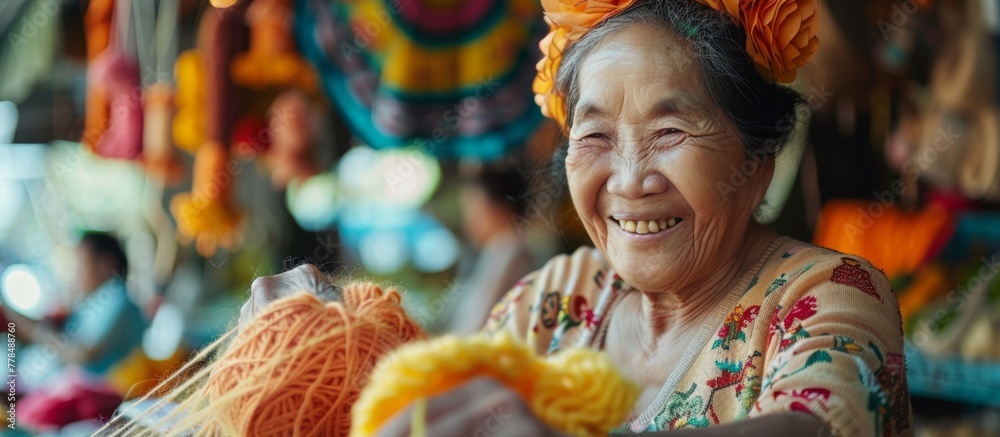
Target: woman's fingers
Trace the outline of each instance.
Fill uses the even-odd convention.
[[[496,394],[499,383],[495,387],[480,381],[487,378],[476,378],[449,391],[425,400],[425,405],[421,408],[417,408],[412,404],[392,417],[379,429],[378,436],[383,437],[407,437],[411,435],[414,422],[414,415],[423,415],[415,419],[424,423],[424,427],[428,436],[463,435],[462,429],[466,428],[477,421],[481,411],[488,409],[488,404]]]
[[[494,379],[485,377],[474,379],[448,392],[428,399],[424,411],[424,420],[427,435],[434,436],[469,435],[499,437],[509,436],[526,437],[551,435],[551,431],[531,413],[519,395]],[[395,437],[406,437],[410,434],[414,411],[418,410],[411,405],[388,421],[379,431],[378,436]]]
[[[507,431],[511,430],[513,422],[523,421],[538,423],[516,393],[492,378],[476,378],[457,390],[455,398],[447,402],[429,403],[427,408],[428,420],[428,435],[467,435],[499,437],[517,435],[523,437],[531,437],[531,433],[511,434]],[[460,415],[455,413],[461,411]]]
[[[297,288],[291,292],[302,290],[307,290],[312,292],[326,302],[335,301],[342,301],[342,297],[340,288],[333,285],[329,278],[317,267],[311,264],[303,264],[285,273],[290,273],[295,272],[295,275],[290,275],[290,279],[293,283],[291,288]]]
[[[341,289],[333,285],[327,277],[315,266],[311,264],[304,264],[277,275],[257,277],[250,285],[250,297],[241,308],[239,322],[240,327],[245,326],[271,302],[301,291],[305,291],[313,293],[325,302],[342,301]]]

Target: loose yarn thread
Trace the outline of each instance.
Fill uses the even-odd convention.
[[[139,420],[132,420],[114,435],[228,435],[255,436],[286,435],[320,435],[347,436],[351,425],[350,410],[379,359],[403,344],[426,337],[424,331],[405,314],[398,291],[383,291],[377,284],[358,282],[343,287],[343,302],[322,303],[316,296],[305,292],[274,301],[241,331],[227,334],[232,339],[215,361],[172,392],[163,401],[175,401],[184,398],[172,412],[163,418],[155,431],[136,430]],[[207,349],[222,350],[222,340]]]
[[[257,436],[286,435],[371,436],[384,422],[407,406],[445,392],[479,376],[493,377],[520,394],[536,417],[550,426],[572,436],[603,436],[626,419],[639,393],[639,387],[623,378],[607,355],[588,349],[571,349],[547,358],[535,356],[531,349],[507,334],[460,337],[448,336],[426,342],[424,331],[405,314],[398,291],[359,281],[343,287],[343,302],[322,303],[315,295],[304,292],[275,301],[240,331],[231,331],[145,397],[163,396],[164,387],[173,387],[189,367],[217,352],[217,359],[169,392],[158,405],[177,401],[177,407],[157,421],[153,430],[141,430],[140,419],[160,408],[156,405],[123,425],[118,417],[105,428],[116,431],[110,435]]]

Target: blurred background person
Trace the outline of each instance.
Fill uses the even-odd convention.
[[[457,294],[451,314],[447,319],[446,330],[450,333],[463,334],[475,332],[482,328],[493,306],[514,283],[536,267],[534,258],[519,226],[524,217],[524,205],[526,197],[526,181],[522,174],[513,167],[484,167],[466,168],[460,193],[460,201],[463,207],[463,227],[469,242],[478,252],[474,265],[461,274],[451,292]]]
[[[41,428],[61,426],[100,415],[109,415],[121,400],[121,396],[105,384],[106,374],[141,344],[146,322],[140,310],[128,297],[125,284],[128,267],[126,255],[117,239],[105,233],[86,232],[75,249],[77,265],[76,278],[77,291],[71,297],[75,302],[65,316],[53,315],[36,322],[4,306],[5,316],[16,325],[20,340],[31,345],[23,350],[21,375],[25,383],[21,391],[24,396],[19,405],[21,420]]]

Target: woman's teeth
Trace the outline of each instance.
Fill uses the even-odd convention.
[[[668,220],[664,219],[658,220],[642,220],[638,221],[628,220],[618,220],[621,228],[627,232],[641,234],[656,233],[672,227],[681,222],[682,220],[678,218],[672,218]]]

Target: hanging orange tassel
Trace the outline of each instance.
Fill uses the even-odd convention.
[[[239,171],[238,163],[230,158],[227,144],[234,119],[235,89],[228,77],[229,64],[244,42],[244,34],[241,30],[244,8],[238,6],[227,10],[207,9],[200,22],[197,51],[184,53],[177,66],[179,79],[183,78],[188,86],[181,94],[184,113],[179,115],[174,125],[190,129],[180,135],[189,135],[184,144],[189,148],[200,136],[202,141],[196,148],[192,192],[178,194],[171,201],[171,211],[176,220],[182,242],[195,241],[197,252],[205,257],[212,256],[219,246],[232,250],[242,242],[240,229],[244,216],[234,202],[232,195],[235,176]],[[205,115],[201,118],[195,119],[200,113]]]
[[[171,211],[177,223],[180,240],[185,243],[195,240],[197,252],[201,255],[207,257],[214,255],[219,245],[228,249],[236,248],[241,239],[240,227],[243,216],[232,200],[232,187],[235,182],[235,162],[230,160],[226,149],[218,143],[207,143],[198,149],[195,159],[192,192],[175,195],[171,201]]]
[[[250,50],[234,59],[231,71],[232,78],[238,84],[254,88],[262,88],[270,86],[281,87],[294,87],[313,93],[317,88],[317,77],[310,64],[296,52],[291,30],[293,18],[290,0],[256,0],[247,8],[246,19],[251,29]]]
[[[86,37],[87,57],[88,62],[92,62],[107,49],[110,40],[112,15],[115,0],[94,0],[90,2],[84,17]],[[84,132],[81,142],[92,149],[106,128],[108,121],[109,106],[106,96],[98,91],[88,82],[86,93],[85,124]]]
[[[162,82],[153,85],[145,92],[143,101],[145,118],[143,132],[143,162],[148,175],[164,184],[172,184],[178,181],[183,172],[183,166],[174,147],[171,134],[171,127],[174,109],[173,102],[174,91],[168,83]]]
[[[205,109],[205,67],[200,53],[196,48],[179,54],[175,64],[175,76],[177,84],[176,105],[176,113],[172,123],[173,140],[179,148],[193,153],[205,142],[205,125],[207,117]]]

